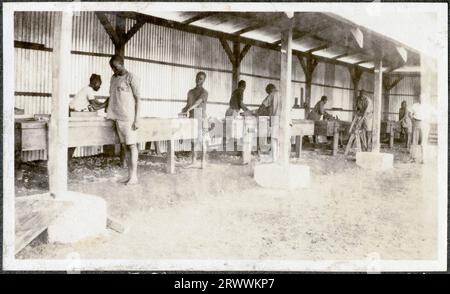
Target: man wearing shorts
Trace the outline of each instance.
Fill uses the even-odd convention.
[[[140,101],[138,83],[136,76],[126,70],[124,66],[124,61],[123,57],[115,55],[110,60],[110,65],[114,73],[110,82],[110,96],[108,104],[107,118],[113,120],[121,143],[125,150],[125,158],[128,169],[128,177],[125,183],[129,185],[138,183],[137,174],[138,151],[137,146],[137,130],[139,127],[139,115]]]
[[[203,155],[205,154],[206,150],[204,135],[208,130],[208,125],[206,111],[206,107],[208,96],[208,92],[202,87],[206,79],[206,72],[201,71],[196,74],[196,87],[188,91],[187,96],[187,101],[185,106],[181,111],[181,113],[189,115],[189,118],[194,118],[199,119],[202,128],[202,132],[201,139]],[[196,165],[196,160],[197,156],[195,150],[195,143],[194,140],[191,144],[192,156],[192,165]],[[206,164],[202,159],[202,165]]]
[[[362,124],[361,126],[366,135],[367,141],[366,151],[367,151],[371,150],[372,146],[372,139],[373,117],[373,103],[371,99],[361,91],[361,95],[358,97],[357,104],[357,113],[361,118],[362,116]]]

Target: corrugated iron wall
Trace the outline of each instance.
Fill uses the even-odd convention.
[[[402,101],[406,101],[408,108],[411,108],[414,103],[417,102],[420,94],[420,77],[406,77],[401,80],[394,88],[389,91],[389,120],[398,120],[398,112]],[[391,83],[394,78],[393,78],[390,79]]]
[[[205,86],[209,93],[208,114],[213,117],[223,118],[231,92],[231,65],[220,43],[217,39],[179,31],[146,23],[125,46],[125,66],[139,77],[141,88],[141,95],[143,99],[143,115],[150,117],[176,117],[181,108],[185,105],[187,91],[195,86],[195,74],[202,69],[207,75]],[[90,75],[96,73],[101,75],[103,83],[97,95],[106,97],[109,92],[109,82],[112,72],[108,63],[110,55],[114,54],[114,47],[108,35],[93,12],[77,12],[74,16],[72,39],[72,66],[71,93],[75,94],[79,89],[88,84]],[[49,113],[51,104],[51,71],[52,51],[15,48],[15,106],[24,109],[26,114]],[[241,78],[248,82],[243,102],[249,104],[260,104],[266,95],[265,88],[269,82],[279,86],[280,66],[280,52],[255,47],[251,47],[241,64]],[[330,96],[328,108],[335,107],[351,109],[353,92],[348,71],[345,67],[335,65],[334,75],[330,75],[330,67],[326,76],[326,64],[319,63],[313,75],[312,96],[312,104],[316,103],[325,92]],[[54,12],[16,12],[14,33],[16,41],[41,44],[50,49],[53,47]],[[406,77],[391,91],[390,112],[397,112],[399,103],[403,100],[412,101],[416,82],[415,78]],[[304,86],[305,76],[297,58],[293,56],[293,89],[290,104],[294,105],[294,97],[300,98],[300,91]],[[373,90],[373,74],[363,73],[361,87],[369,91]],[[90,155],[101,152],[101,148],[77,148],[76,156]],[[331,112],[345,120],[351,120],[351,113],[340,111]],[[28,157],[45,159],[40,151]],[[133,26],[134,21],[127,20],[126,25],[128,29]],[[114,17],[110,17],[111,23],[115,23]]]

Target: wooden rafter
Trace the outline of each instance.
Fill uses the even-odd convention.
[[[144,20],[140,19],[139,19],[127,33],[125,34],[124,39],[124,43],[127,43],[139,30],[146,22]]]
[[[386,92],[387,92],[394,88],[403,78],[403,76],[400,76],[396,78],[396,79],[391,82],[390,81],[389,76],[387,76],[383,75],[383,87]]]
[[[223,39],[231,41],[237,41],[241,43],[259,47],[262,48],[272,50],[279,51],[280,49],[279,45],[272,43],[252,39],[228,33],[222,32],[214,31],[210,29],[199,27],[192,25],[185,25],[179,22],[174,21],[135,12],[120,12],[119,15],[133,19],[137,19],[138,17],[142,17],[146,22],[178,30],[196,34],[199,34],[219,39]],[[315,56],[316,60],[323,62],[327,62],[338,65],[346,66],[350,65],[348,63],[321,56]],[[297,50],[293,50],[293,54],[304,56],[310,55]],[[365,68],[363,69],[369,72],[373,72],[373,70]],[[294,30],[293,35],[295,36],[296,32]]]
[[[219,40],[229,59],[232,64],[235,64],[236,61],[232,50],[229,45],[226,39],[222,38],[219,38]]]
[[[311,53],[313,52],[322,50],[330,47],[329,44],[325,44],[320,46],[319,46],[306,51],[305,53]]]
[[[121,44],[120,43],[120,39],[115,29],[107,17],[105,13],[99,12],[95,12],[95,14],[99,20],[109,36],[115,45]]]
[[[251,45],[247,44],[246,44],[240,53],[239,57],[240,55],[240,58],[238,59],[242,60],[243,60],[243,59],[248,52],[251,47]]]
[[[373,60],[371,59],[366,59],[359,61],[355,63],[353,63],[353,65],[357,65],[365,63],[370,62]]]
[[[182,22],[184,24],[190,24],[194,22],[208,17],[217,13],[218,12],[201,12],[203,13],[199,13],[192,17]]]

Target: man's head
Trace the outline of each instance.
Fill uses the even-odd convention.
[[[407,104],[406,105],[406,101],[402,101],[401,104],[401,108],[406,108]]]
[[[238,84],[238,88],[245,89],[246,87],[246,82],[244,80],[240,80]]]
[[[101,78],[101,76],[96,74],[92,74],[90,78],[90,83],[89,85],[96,91],[98,91],[99,90],[102,83]]]
[[[206,77],[206,73],[202,71],[201,71],[197,73],[196,78],[196,86],[198,87],[203,86],[204,81],[205,83]]]
[[[109,63],[115,75],[116,74],[121,74],[125,72],[126,70],[124,66],[124,61],[123,57],[117,55],[113,55],[115,56],[112,56]]]
[[[274,84],[270,83],[266,86],[266,90],[265,88],[267,94],[271,94],[272,92],[276,90],[276,88]]]
[[[327,95],[326,97],[325,95],[321,97],[321,100],[324,104],[327,103],[328,97],[327,99]]]

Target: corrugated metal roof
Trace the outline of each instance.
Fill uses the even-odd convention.
[[[323,50],[313,51],[312,55],[328,58],[333,58],[348,52],[352,57],[346,58],[342,56],[336,60],[351,64],[368,60],[373,60],[383,53],[383,63],[390,67],[396,67],[404,63],[396,48],[400,46],[406,49],[408,54],[407,66],[420,64],[418,52],[396,41],[346,20],[339,16],[328,13],[316,12],[296,12],[294,16],[294,34],[293,49],[302,52],[307,52],[312,49],[319,48]],[[266,43],[271,46],[279,44],[282,32],[289,21],[286,15],[282,12],[162,12],[146,11],[145,14],[177,22],[185,25],[238,36]],[[364,37],[362,49],[351,34],[351,29],[357,29],[361,31]],[[365,55],[363,59],[354,60],[355,54]],[[366,62],[363,67],[370,68],[371,63]],[[324,49],[320,47],[330,46]]]

